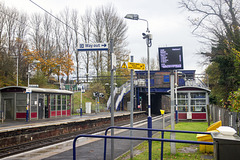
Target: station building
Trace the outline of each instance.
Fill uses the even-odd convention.
[[[175,110],[177,105],[178,115],[178,120],[185,120],[189,119],[194,120],[206,120],[207,114],[206,109],[207,111],[207,105],[209,105],[209,97],[210,91],[207,86],[203,81],[203,78],[196,77],[195,70],[178,70],[177,77],[174,78],[175,88],[177,83],[177,91],[174,92],[174,96]],[[160,114],[160,109],[164,109],[167,113],[171,111],[170,97],[170,71],[150,71],[150,81],[151,103],[151,110],[153,114]],[[136,83],[135,87],[136,89],[136,109],[140,107],[142,111],[143,110],[147,111],[148,106],[147,102],[148,98],[147,93],[148,93],[147,89],[148,84],[147,79],[147,71],[135,71],[138,82],[144,82],[142,83]]]
[[[27,105],[28,109],[29,120],[34,119],[38,120],[39,119],[58,117],[71,116],[72,102],[72,98],[73,92],[65,90],[52,89],[38,88],[32,88],[20,86],[7,86],[9,87],[0,88],[0,104],[1,117],[4,119],[9,119],[13,120],[22,119],[26,119],[27,113]],[[28,103],[28,95],[29,97],[29,106]]]

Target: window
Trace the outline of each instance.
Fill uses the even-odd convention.
[[[205,95],[205,93],[191,93],[191,98],[206,98]]]
[[[169,77],[169,75],[164,75],[163,78],[163,82],[165,83],[169,83],[170,82]]]
[[[179,93],[177,94],[179,99],[182,98],[186,99],[187,97],[188,99],[188,93]]]
[[[61,95],[57,95],[57,110],[61,110]]]
[[[206,112],[206,93],[202,92],[203,93],[191,93],[191,105],[190,103],[191,107],[191,111],[194,112]]]
[[[188,112],[188,93],[178,93],[177,96],[178,100],[177,98],[178,102],[178,111],[181,112]],[[174,102],[176,103],[176,98]],[[176,96],[175,93],[174,95]]]
[[[27,94],[23,93],[17,93],[16,96],[16,112],[25,112],[26,110],[27,103],[26,98],[27,100]]]
[[[53,95],[52,95],[50,96],[51,100],[50,98],[51,104],[51,111],[55,111],[56,109],[56,101],[55,97],[57,96]]]
[[[62,95],[62,110],[66,110],[66,95]]]
[[[70,110],[71,106],[71,96],[69,95],[67,95],[67,110]]]
[[[29,95],[31,95],[31,112],[37,112],[37,93],[33,93]]]

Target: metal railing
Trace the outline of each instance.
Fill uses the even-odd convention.
[[[106,144],[107,139],[117,139],[136,140],[141,140],[156,141],[160,141],[162,142],[161,147],[161,160],[163,159],[163,142],[168,142],[183,143],[198,144],[213,145],[213,142],[192,141],[184,140],[168,139],[164,139],[164,132],[170,132],[181,133],[200,134],[212,134],[209,132],[200,132],[190,131],[172,130],[157,129],[145,128],[139,128],[123,127],[114,126],[107,128],[105,132],[105,135],[84,135],[84,134],[76,136],[73,142],[73,160],[76,160],[76,143],[77,139],[81,137],[98,138],[104,138],[104,160],[106,160],[106,154],[107,142]],[[123,129],[134,130],[153,131],[161,131],[162,135],[162,138],[156,138],[138,137],[131,137],[113,136],[107,136],[107,133],[109,129],[115,129]],[[149,160],[151,160],[150,158]]]

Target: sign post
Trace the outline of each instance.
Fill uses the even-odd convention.
[[[116,64],[115,56],[113,52],[113,39],[111,39],[110,42],[110,48],[108,47],[108,43],[81,43],[78,49],[76,50],[81,51],[110,51],[111,59],[111,126],[114,126],[114,99],[113,95],[114,97],[113,91],[114,93],[114,87],[113,83],[114,79],[114,67],[116,66],[115,62]],[[114,159],[114,139],[111,139],[111,159]],[[115,130],[111,129],[111,135],[114,136],[114,131]]]
[[[170,82],[171,100],[171,130],[174,130],[175,128],[174,117],[174,113],[176,114],[176,122],[177,124],[178,114],[177,107],[178,109],[177,102],[177,69],[183,69],[183,51],[182,46],[178,46],[176,47],[164,47],[158,48],[159,54],[159,62],[160,70],[164,70],[171,71],[170,76]],[[174,74],[173,70],[176,70],[176,78],[176,91],[175,89],[176,97],[176,110],[174,111]],[[172,142],[170,144],[171,148],[171,152],[172,154],[176,154],[176,144]],[[171,139],[175,139],[175,133],[171,133],[170,135]]]
[[[114,100],[114,84],[113,86],[114,78],[114,70],[115,69],[111,68],[111,126],[114,126],[114,107],[115,109],[114,103],[115,105]],[[113,160],[114,158],[114,139],[111,139],[111,159]],[[111,62],[111,66],[114,66],[112,65],[113,63],[112,57],[113,49],[113,39],[111,39],[110,42],[110,48]],[[111,132],[111,136],[114,136],[114,130],[112,127]]]

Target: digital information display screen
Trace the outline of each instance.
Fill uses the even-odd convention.
[[[182,47],[180,46],[178,47],[168,47],[158,48],[159,56],[159,62],[160,70],[168,70],[183,69],[183,56]]]

